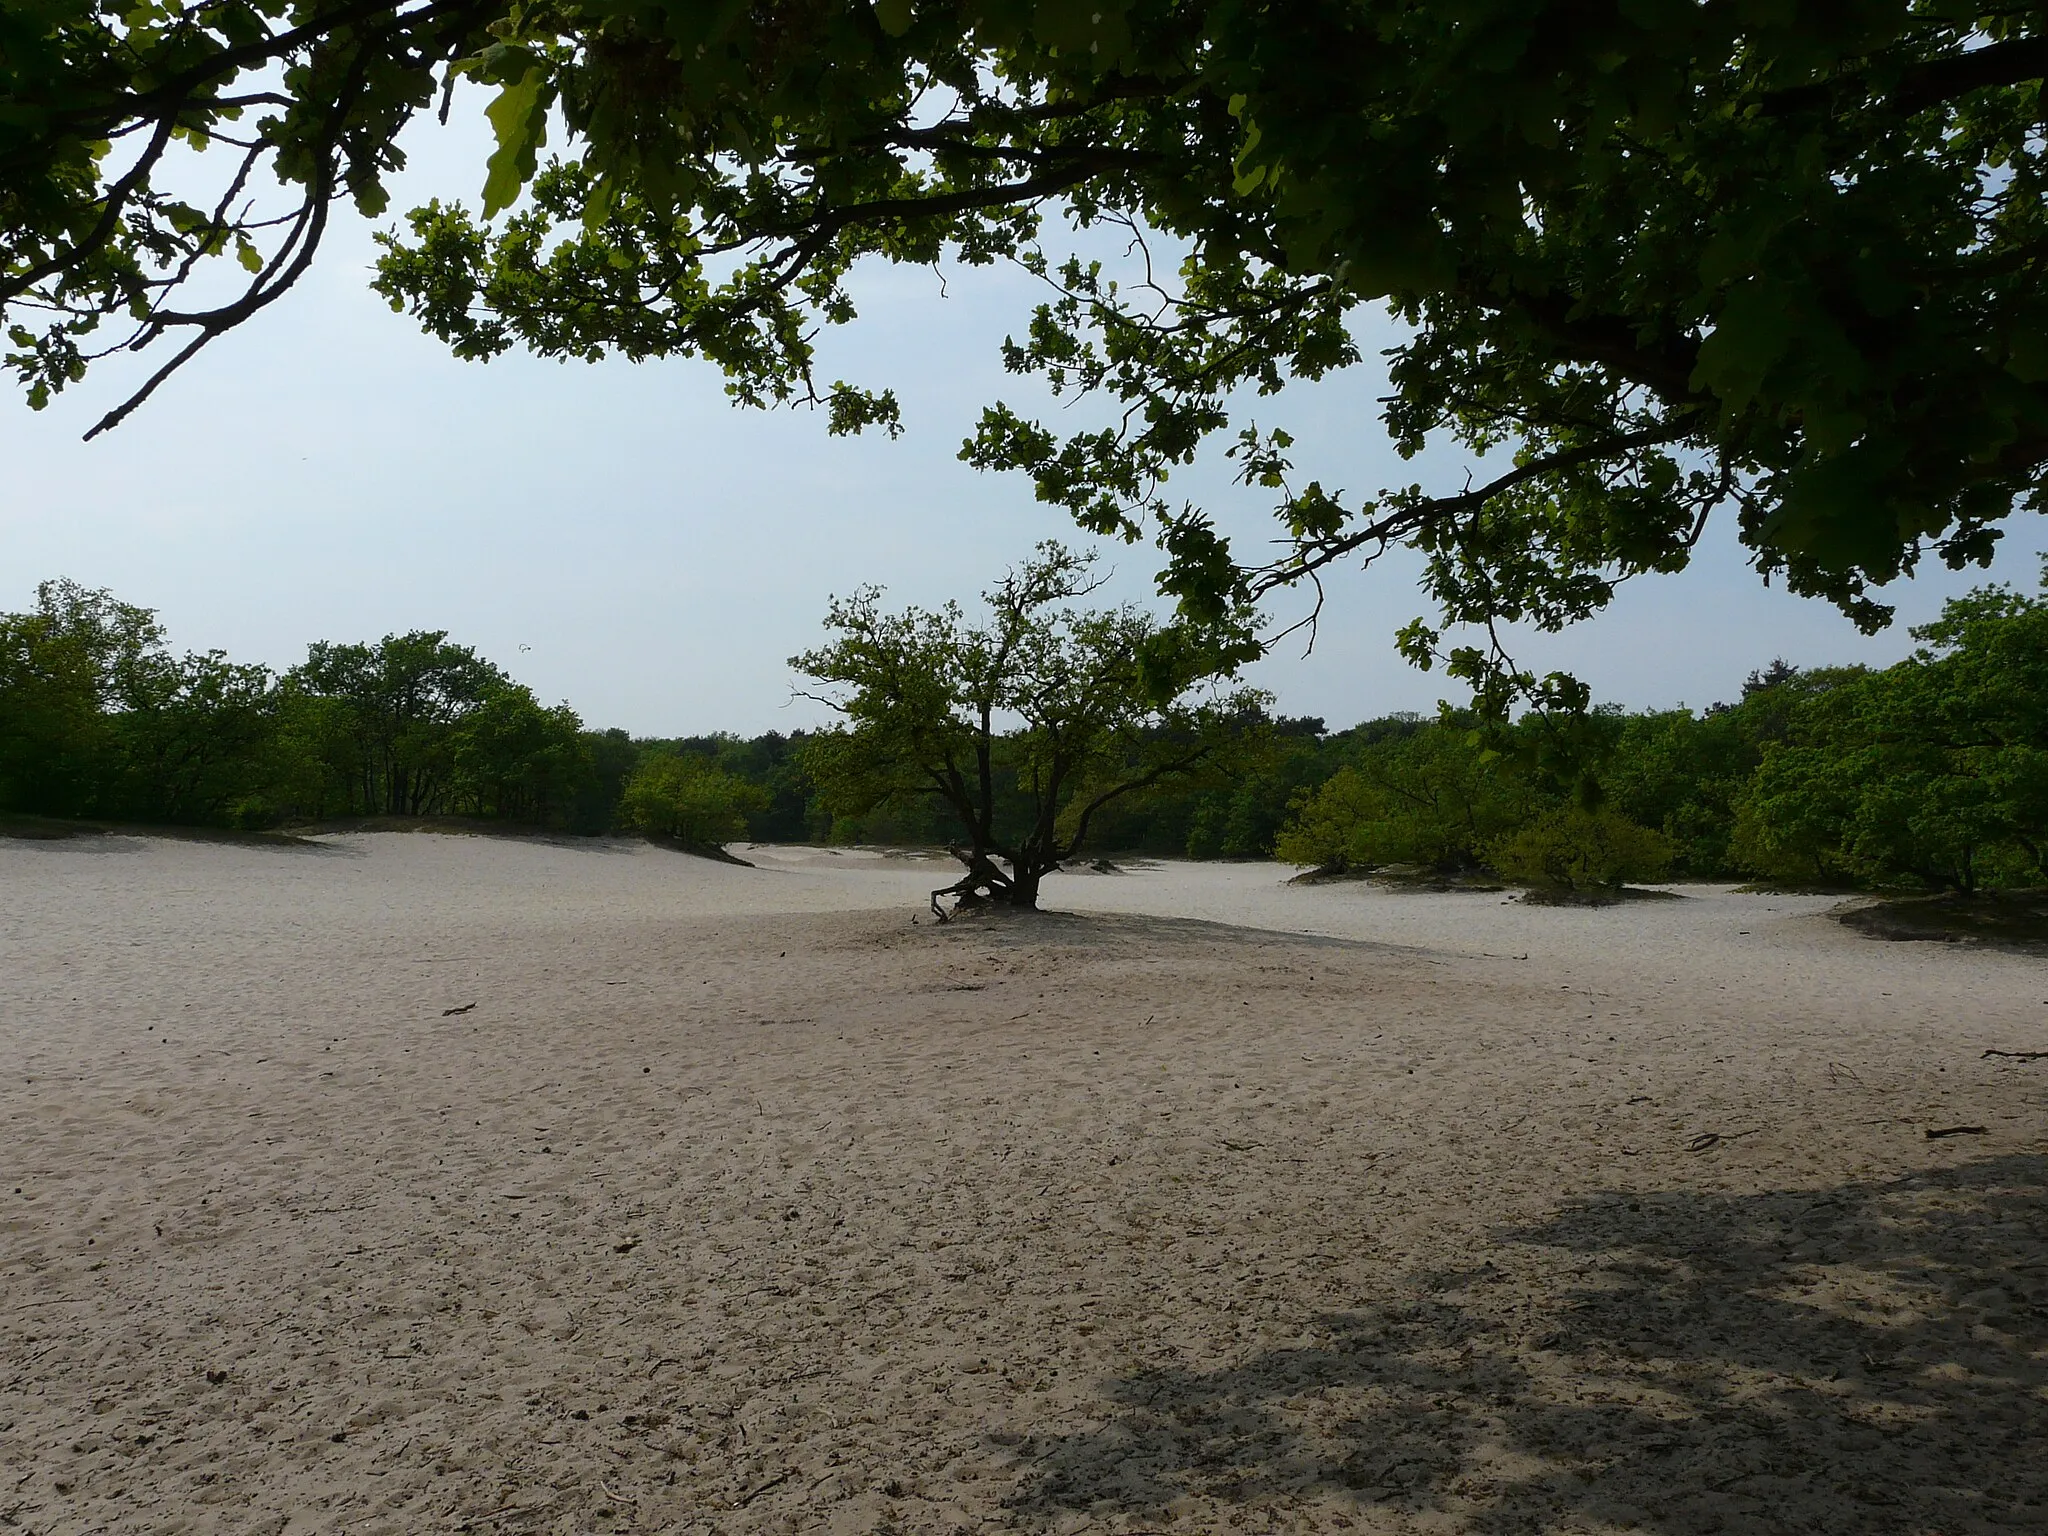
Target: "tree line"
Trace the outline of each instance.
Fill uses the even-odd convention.
[[[642,814],[650,831],[664,832],[661,777],[642,773],[645,760],[680,748],[630,739],[623,731],[590,731],[568,704],[547,705],[495,664],[436,630],[387,636],[375,643],[314,643],[301,663],[284,671],[233,661],[220,651],[173,653],[153,612],[59,579],[39,586],[33,610],[0,616],[0,811],[52,817],[252,829],[381,817],[454,817],[582,833],[605,833]],[[729,815],[715,830],[742,836]]]
[[[953,665],[986,666],[988,632],[963,630],[956,610],[888,617],[870,594],[834,607],[832,644],[797,660],[808,675],[868,689],[845,723],[825,731],[657,738],[589,728],[567,704],[548,705],[494,663],[436,630],[310,646],[303,662],[280,673],[215,652],[173,653],[152,612],[67,581],[51,581],[28,612],[0,615],[0,811],[19,815],[248,829],[434,816],[583,835],[631,831],[693,847],[735,841],[1025,847],[1046,867],[1081,853],[1289,860],[1335,871],[1489,875],[1540,886],[1593,888],[1658,877],[1967,890],[2048,884],[2048,599],[1995,586],[1950,602],[1908,659],[1887,669],[1774,666],[1750,676],[1736,701],[1699,710],[1529,712],[1506,724],[1472,712],[1388,715],[1332,732],[1319,719],[1271,715],[1266,697],[1242,691],[1201,707],[1139,708],[1148,681],[1135,665],[1113,675],[1122,711],[1079,745],[1072,711],[1047,724],[992,713],[959,740],[988,757],[980,788],[934,791],[904,743],[933,728],[896,694],[876,703],[875,666],[902,666],[952,644]],[[1153,656],[1171,630],[1141,633],[1122,615],[1066,617],[1079,656]],[[1061,790],[1044,730],[1067,733],[1071,781]],[[876,648],[890,634],[905,642],[899,655]]]

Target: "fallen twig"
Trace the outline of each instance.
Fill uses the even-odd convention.
[[[772,1479],[759,1485],[735,1501],[731,1507],[736,1510],[744,1508],[763,1494],[791,1480],[795,1475],[795,1469],[789,1469]]]
[[[1943,1128],[1929,1128],[1924,1131],[1925,1138],[1931,1140],[1963,1135],[1979,1135],[1988,1134],[1988,1128],[1980,1125],[1959,1125]]]
[[[1690,1152],[1702,1152],[1725,1142],[1729,1142],[1759,1133],[1769,1127],[1757,1126],[1740,1132],[1724,1133],[1702,1133],[1693,1138],[1687,1143],[1686,1150]]]
[[[610,1488],[606,1482],[599,1480],[600,1491],[608,1498],[615,1502],[635,1505],[639,1502],[637,1496],[633,1496],[621,1494]]]
[[[2032,1061],[2048,1059],[2048,1051],[2010,1051],[1999,1049],[1987,1049],[1982,1054],[1982,1059],[1995,1058],[2004,1058],[2022,1061]]]

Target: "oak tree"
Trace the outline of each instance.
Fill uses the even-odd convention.
[[[1070,605],[1097,589],[1090,559],[1050,543],[983,595],[987,621],[971,625],[958,605],[887,612],[875,587],[831,603],[828,644],[791,661],[844,718],[844,727],[810,738],[805,761],[833,812],[859,816],[896,797],[930,797],[948,810],[959,835],[951,850],[965,868],[960,880],[932,893],[932,911],[944,919],[940,898],[1034,909],[1043,878],[1086,846],[1095,818],[1114,803],[1214,763],[1260,738],[1267,696],[1232,684],[1248,630],[1161,623],[1133,606],[1085,611]]]
[[[136,399],[208,340],[256,315],[306,270],[338,198],[382,215],[399,131],[466,81],[485,87],[496,141],[473,206],[453,187],[390,234],[378,287],[462,355],[704,356],[743,403],[821,403],[835,432],[896,425],[888,381],[825,382],[813,375],[817,329],[855,319],[852,276],[861,261],[1019,263],[1047,287],[1004,351],[1008,367],[1103,407],[1076,429],[992,402],[963,453],[975,465],[1020,471],[1092,531],[1162,544],[1165,587],[1198,615],[1404,544],[1421,549],[1439,618],[1404,631],[1403,650],[1473,680],[1487,703],[1541,687],[1485,645],[1445,649],[1445,623],[1562,625],[1600,608],[1622,579],[1682,567],[1712,517],[1732,516],[1761,573],[1879,626],[1889,614],[1872,592],[1928,558],[1981,563],[2014,508],[2039,509],[2048,462],[2048,230],[2041,121],[2048,23],[2040,4],[1949,0],[1454,0],[12,0],[0,13],[0,282],[14,367],[36,404],[80,375],[97,349],[169,350]],[[1404,454],[1445,439],[1484,456],[1472,483],[1345,489],[1298,465],[1275,394],[1360,363],[1360,306],[1387,307],[1405,326],[1382,423]],[[1284,544],[1275,559],[1244,559],[1167,484],[1206,445],[1222,445],[1273,506]],[[1125,265],[1095,261],[1105,231],[1132,245]],[[203,147],[219,177],[203,198],[189,151]],[[198,281],[225,262],[238,289]]]

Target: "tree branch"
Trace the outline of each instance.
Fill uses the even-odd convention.
[[[1289,585],[1370,544],[1388,545],[1441,520],[1478,510],[1488,501],[1534,478],[1632,452],[1638,449],[1684,439],[1688,429],[1668,422],[1638,431],[1546,455],[1527,462],[1481,486],[1453,496],[1432,498],[1406,506],[1351,533],[1317,541],[1295,557],[1251,572],[1251,592],[1257,597]]]
[[[1095,813],[1125,794],[1151,785],[1172,774],[1185,771],[1213,754],[1216,746],[1210,742],[1186,757],[1162,763],[1140,777],[1120,783],[1085,806],[1077,819],[1074,833],[1056,853],[1056,859],[1062,861],[1069,857],[1084,844],[1089,824]]]
[[[1778,116],[1834,105],[1848,92],[1908,115],[1986,87],[2007,86],[2048,77],[2048,35],[2007,40],[1957,54],[1905,65],[1888,91],[1877,89],[1872,79],[1894,60],[1878,54],[1858,73],[1765,93],[1761,107],[1767,115]]]

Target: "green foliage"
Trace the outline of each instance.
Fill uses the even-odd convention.
[[[150,613],[61,579],[38,586],[35,611],[0,618],[0,806],[50,815],[90,815],[110,802],[118,770],[111,712],[133,696],[148,658],[159,653],[162,636]]]
[[[490,687],[452,733],[450,799],[478,815],[538,825],[552,825],[561,821],[576,803],[579,785],[593,772],[594,759],[575,712],[566,705],[545,708],[527,687],[508,681]]]
[[[826,806],[838,814],[858,816],[919,799],[936,802],[950,816],[966,875],[955,889],[962,897],[1034,906],[1041,877],[1088,843],[1096,817],[1113,803],[1206,767],[1260,734],[1265,698],[1249,690],[1223,691],[1239,664],[1253,653],[1248,624],[1162,625],[1134,607],[1089,611],[1066,606],[1096,590],[1089,559],[1050,543],[983,596],[989,621],[970,627],[958,606],[886,612],[878,588],[833,601],[826,623],[836,638],[790,663],[830,692],[819,695],[845,717],[845,727],[811,738],[804,759]]]
[[[1323,747],[1324,722],[1314,718],[1281,717],[1258,726],[1258,750],[1234,752],[1225,764],[1156,785],[1106,806],[1094,825],[1093,845],[1104,850],[1206,859],[1268,858],[1295,796],[1313,787],[1332,770]]]
[[[587,807],[598,758],[572,709],[543,707],[530,691],[438,631],[387,637],[376,645],[314,644],[305,663],[278,679],[266,667],[233,662],[220,652],[172,654],[150,612],[64,580],[40,586],[34,612],[0,616],[0,809],[150,822],[252,826],[341,816],[462,814],[534,825],[560,825]],[[616,782],[591,829],[609,828]]]
[[[279,775],[272,753],[281,699],[271,672],[260,665],[236,664],[217,651],[180,657],[155,656],[115,728],[121,743],[122,777],[117,799],[121,814],[142,821],[260,825],[268,821]]]
[[[748,740],[728,733],[679,739],[667,745],[675,751],[698,754],[716,763],[721,770],[761,788],[766,799],[748,809],[746,837],[755,842],[825,841],[829,817],[813,805],[815,791],[802,761],[807,734],[800,731],[790,735],[772,731]]]
[[[1725,709],[1698,716],[1686,710],[1651,712],[1626,718],[1600,777],[1608,805],[1635,823],[1660,830],[1670,843],[1676,865],[1692,878],[1735,878],[1741,873],[1731,846],[1734,818],[1761,755],[1751,714]]]
[[[1485,850],[1486,863],[1505,880],[1553,890],[1591,892],[1618,888],[1626,882],[1661,879],[1668,871],[1674,855],[1668,838],[1609,809],[1588,810],[1576,806],[1554,809],[1528,824],[1494,840]]]
[[[620,802],[622,820],[648,835],[695,847],[714,847],[747,836],[749,814],[767,810],[771,797],[765,790],[726,772],[707,759],[696,755],[655,752],[644,756],[624,786]]]
[[[19,0],[0,10],[0,285],[13,368],[38,407],[123,339],[95,334],[110,319],[182,355],[260,311],[302,273],[336,198],[380,213],[400,130],[458,79],[484,87],[494,146],[472,177],[389,234],[377,287],[463,356],[703,356],[743,404],[814,403],[835,432],[897,426],[891,391],[814,376],[818,330],[856,318],[848,277],[861,261],[1017,263],[1052,289],[1004,347],[1006,366],[1100,407],[1047,423],[994,401],[963,453],[975,465],[1020,472],[1091,531],[1155,539],[1188,618],[1213,622],[1241,597],[1398,544],[1420,550],[1439,620],[1403,630],[1403,651],[1474,685],[1485,713],[1503,719],[1517,694],[1568,705],[1570,681],[1528,677],[1491,649],[1443,646],[1441,621],[1567,623],[1605,605],[1619,579],[1684,567],[1708,515],[1732,516],[1763,573],[1879,624],[1873,590],[1933,552],[1954,566],[1984,560],[2013,508],[2040,506],[2048,464],[2048,153],[2037,128],[2048,37],[2041,11],[1868,0],[1813,6],[1322,3],[1253,6],[1177,0],[765,0],[759,5],[437,0],[318,9],[307,0],[219,0],[206,6]],[[1270,419],[1286,386],[1357,365],[1358,308],[1385,307],[1404,323],[1383,424],[1403,455],[1442,439],[1496,455],[1482,484],[1348,494],[1296,469],[1294,436]],[[1284,553],[1247,574],[1207,517],[1167,494],[1168,477],[1219,445],[1275,513]],[[174,144],[218,147],[219,183],[198,199]],[[182,300],[216,257],[247,268],[217,304]],[[243,194],[275,180],[285,205]]]
[[[1089,612],[1073,605],[1092,588],[1086,563],[1054,547],[989,593],[987,622],[970,625],[959,609],[885,611],[872,590],[833,605],[831,643],[799,660],[846,716],[829,732],[648,740],[585,728],[568,705],[549,707],[487,660],[431,630],[355,645],[319,643],[283,678],[215,652],[173,654],[149,611],[67,581],[44,583],[30,612],[0,615],[0,812],[251,827],[362,816],[457,816],[594,834],[637,827],[685,842],[831,840],[961,846],[973,878],[1021,897],[1078,848],[1200,857],[1278,857],[1315,866],[1475,870],[1576,887],[1670,871],[1681,877],[1978,890],[2048,882],[2048,599],[1991,587],[1950,603],[1909,660],[1883,671],[1773,667],[1751,675],[1737,704],[1636,714],[1574,707],[1502,721],[1467,712],[1383,717],[1332,735],[1319,720],[1270,719],[1263,696],[1229,686],[1249,628],[1161,624],[1131,609]]]
[[[1411,728],[1387,732],[1359,745],[1352,760],[1303,801],[1294,821],[1278,836],[1277,853],[1283,860],[1338,869],[1370,869],[1385,865],[1419,866],[1447,873],[1479,867],[1488,844],[1528,816],[1537,794],[1526,775],[1515,771],[1499,752],[1483,746],[1471,720],[1453,718],[1438,723],[1394,722]]]
[[[1913,631],[1924,644],[1913,658],[1883,672],[1847,676],[1803,699],[1791,715],[1788,737],[1766,751],[1737,831],[1740,848],[1754,868],[1779,878],[1853,883],[1916,884],[1959,891],[2044,883],[2048,845],[2048,603],[2004,589],[1990,587],[1946,604],[1941,620]]]
[[[56,816],[101,816],[170,822],[210,822],[258,813],[271,766],[263,759],[274,731],[278,700],[273,678],[266,668],[233,664],[218,652],[173,656],[152,613],[61,579],[40,585],[32,613],[0,616],[0,807]]]
[[[580,738],[585,770],[578,776],[565,818],[568,830],[583,835],[597,835],[612,830],[623,788],[642,755],[643,747],[621,728],[585,732]]]
[[[449,643],[442,631],[386,636],[378,645],[316,643],[305,661],[286,676],[286,685],[295,695],[314,701],[320,752],[340,814],[416,816],[448,811],[452,804],[459,730],[493,695],[511,685],[502,672],[467,648]]]
[[[307,269],[336,200],[347,196],[367,216],[385,211],[384,176],[405,160],[393,141],[406,122],[433,103],[439,73],[486,46],[493,9],[443,0],[400,6],[321,6],[310,0],[213,0],[198,6],[155,0],[10,0],[0,11],[0,302],[9,349],[0,358],[19,377],[34,408],[83,375],[90,359],[125,343],[173,337],[180,362],[207,340],[267,307]],[[196,275],[228,287],[217,303],[181,308],[183,283]],[[97,337],[107,319],[134,327],[129,337]],[[251,191],[267,182],[285,190],[285,206]],[[221,161],[221,184],[206,196],[205,177]],[[182,151],[219,151],[195,166]],[[103,421],[118,421],[155,384]]]

